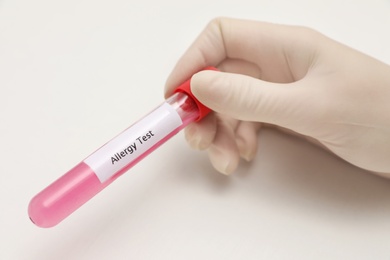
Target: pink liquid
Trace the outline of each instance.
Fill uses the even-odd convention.
[[[182,124],[150,148],[127,165],[114,174],[111,178],[103,182],[100,181],[94,171],[85,163],[81,162],[34,197],[29,204],[28,211],[29,216],[33,223],[40,227],[51,227],[56,225],[93,197],[121,175],[173,136],[190,123],[196,120],[199,116],[199,112],[195,103],[190,97],[183,93],[177,93],[166,100],[177,112],[182,121]]]

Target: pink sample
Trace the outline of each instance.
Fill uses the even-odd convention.
[[[51,227],[57,224],[81,206],[125,172],[177,133],[191,122],[195,121],[199,116],[198,108],[193,99],[184,93],[176,93],[165,101],[166,103],[173,108],[181,119],[181,124],[144,152],[140,154],[129,163],[116,172],[108,179],[102,182],[92,168],[84,161],[81,162],[61,177],[38,194],[31,200],[28,210],[29,216],[33,223],[40,227]],[[150,125],[156,122],[149,122],[145,131],[145,141],[151,130]],[[136,145],[141,145],[146,142],[141,138],[138,140],[134,140]],[[109,154],[106,156],[113,158],[113,164],[120,154],[118,152],[118,156]],[[133,125],[124,131],[131,132]],[[134,125],[142,123],[143,118]],[[163,124],[162,121],[157,123]]]

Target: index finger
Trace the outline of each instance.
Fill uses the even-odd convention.
[[[226,57],[225,52],[225,48],[223,42],[223,38],[218,23],[213,20],[206,28],[178,61],[166,82],[165,89],[165,95],[167,96],[171,95],[175,87],[176,87],[197,72],[208,66],[215,66]]]
[[[307,31],[302,28],[254,21],[225,18],[218,18],[211,21],[185,53],[179,60],[168,78],[165,87],[165,95],[168,96],[172,94],[174,88],[189,78],[195,73],[207,66],[212,66],[216,67],[224,61],[229,60],[242,60],[256,65],[261,72],[261,79],[279,83],[285,83],[294,81],[306,74],[310,61],[307,59],[313,56],[310,54],[313,47],[311,39],[313,35],[308,36]]]

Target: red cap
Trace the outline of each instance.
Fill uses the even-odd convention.
[[[199,113],[199,117],[196,120],[196,122],[199,121],[212,111],[210,109],[201,103],[193,94],[191,90],[190,81],[191,83],[191,77],[190,79],[186,81],[174,90],[174,93],[181,92],[185,93],[186,94],[192,98],[196,104],[198,108]],[[217,71],[219,70],[214,67],[209,66],[201,70],[212,70]]]

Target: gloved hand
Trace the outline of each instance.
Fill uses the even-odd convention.
[[[240,156],[248,161],[254,158],[257,148],[257,133],[262,123],[276,125],[313,139],[343,159],[359,167],[390,177],[390,67],[383,63],[328,38],[321,34],[308,28],[271,24],[259,22],[220,18],[212,21],[178,62],[167,81],[165,90],[166,96],[171,95],[174,88],[194,73],[207,66],[215,66],[225,72],[205,71],[199,72],[192,77],[191,84],[194,95],[203,103],[215,111],[200,122],[189,125],[186,130],[186,138],[192,147],[199,149],[207,149],[213,166],[219,171],[226,174],[233,172],[238,165]]]

